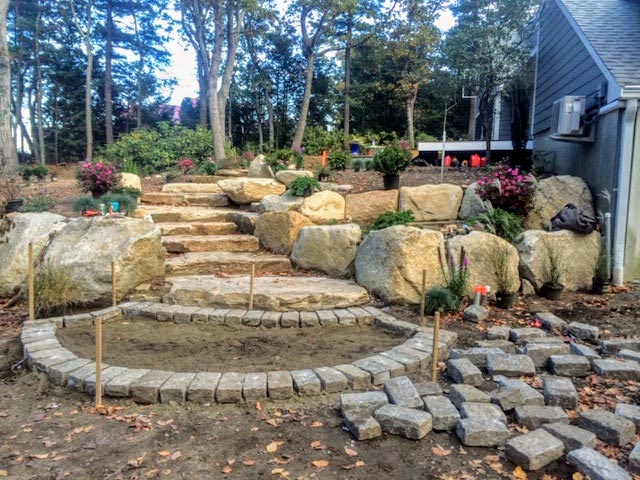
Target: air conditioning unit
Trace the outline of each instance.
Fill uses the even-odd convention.
[[[584,96],[565,96],[553,103],[552,116],[552,137],[580,137],[585,136],[585,130],[583,121],[583,117],[585,113],[586,100]]]

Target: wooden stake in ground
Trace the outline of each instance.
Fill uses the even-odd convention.
[[[435,315],[433,331],[433,341],[432,372],[432,381],[435,382],[437,381],[438,355],[439,347],[439,341],[440,319],[440,312],[435,312]]]
[[[96,360],[96,375],[95,406],[96,410],[102,408],[102,376],[101,372],[102,362],[102,320],[98,317],[95,321],[95,338]]]
[[[33,248],[33,244],[31,241],[28,245],[28,294],[29,316],[29,320],[35,320],[35,290],[34,269]]]
[[[116,264],[115,260],[113,260],[111,265],[112,281],[112,304],[114,307],[117,306],[117,289],[116,268]]]
[[[250,283],[249,302],[249,306],[248,308],[250,311],[253,310],[254,285],[255,269],[255,264],[252,264],[251,267]]]
[[[426,271],[424,268],[422,271],[421,300],[420,309],[420,325],[424,325],[425,323],[425,306],[426,284]]]

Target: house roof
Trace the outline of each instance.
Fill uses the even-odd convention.
[[[600,58],[620,86],[640,85],[640,0],[561,0]]]

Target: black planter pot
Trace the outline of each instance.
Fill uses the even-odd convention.
[[[400,176],[398,175],[385,175],[383,177],[384,189],[386,190],[399,189],[400,185]]]
[[[514,306],[517,297],[517,293],[513,292],[497,292],[496,295],[496,299],[495,306],[502,309],[508,309]]]
[[[602,294],[607,293],[609,292],[611,287],[610,282],[601,280],[596,278],[597,277],[593,277],[592,280],[592,292],[596,294]]]
[[[24,199],[16,199],[12,200],[9,200],[6,205],[5,208],[5,213],[10,213],[17,212],[22,207],[24,203]]]
[[[309,186],[307,186],[303,191],[303,197],[308,197],[312,195],[313,191],[311,187]]]
[[[558,284],[550,284],[546,283],[540,287],[539,294],[543,297],[550,300],[558,300],[561,296],[562,292],[564,289],[564,285]]]

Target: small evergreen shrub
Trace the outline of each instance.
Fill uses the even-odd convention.
[[[110,193],[100,197],[100,203],[105,203],[107,211],[111,202],[119,202],[119,212],[127,212],[128,215],[130,215],[136,210],[137,206],[137,202],[136,198],[130,195],[123,193]]]
[[[48,168],[45,165],[39,164],[34,166],[25,166],[20,170],[20,174],[26,182],[30,179],[30,177],[34,176],[38,178],[38,180],[43,180],[46,176],[48,172]]]
[[[55,202],[53,199],[49,198],[44,195],[39,196],[25,201],[25,203],[21,209],[22,212],[29,212],[33,213],[49,211],[55,206]]]
[[[445,287],[432,287],[426,291],[425,298],[425,315],[433,315],[438,311],[445,312],[454,311],[458,308],[459,302],[451,291]]]
[[[305,190],[309,189],[311,193],[321,188],[319,181],[311,177],[303,176],[295,179],[289,184],[288,188],[292,195],[300,197],[305,195]]]
[[[416,221],[411,210],[405,210],[400,212],[388,211],[379,216],[372,225],[368,231],[380,230],[389,227],[397,225],[405,225],[414,221]]]
[[[345,170],[351,163],[351,157],[349,153],[342,150],[338,150],[330,153],[327,159],[329,167],[333,170]]]
[[[469,225],[482,224],[487,231],[504,239],[511,243],[517,243],[523,232],[522,219],[515,214],[504,210],[500,208],[491,208],[485,213],[468,219]]]
[[[39,316],[45,316],[57,315],[66,313],[67,309],[77,304],[77,300],[82,292],[83,287],[80,283],[73,280],[66,269],[55,265],[49,261],[44,264],[36,268],[34,281],[35,299],[36,310]]]
[[[73,212],[81,213],[89,210],[94,211],[98,211],[99,207],[100,201],[91,197],[86,196],[77,197],[73,202],[72,207]]]

